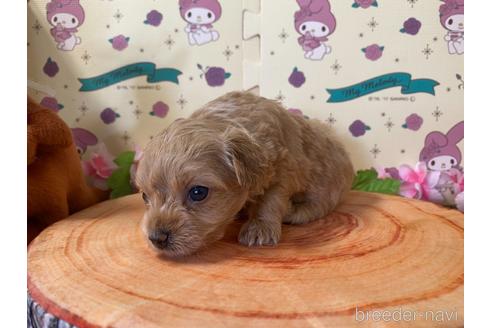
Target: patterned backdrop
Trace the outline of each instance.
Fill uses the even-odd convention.
[[[28,63],[29,95],[57,112],[73,130],[78,147],[85,158],[103,142],[112,154],[142,146],[159,131],[178,117],[185,117],[204,103],[228,91],[259,85],[260,94],[280,101],[293,112],[326,121],[337,133],[348,147],[357,168],[395,165],[425,160],[431,169],[439,169],[451,160],[455,161],[452,166],[462,165],[463,137],[463,93],[464,11],[463,0],[298,0],[266,1],[212,0],[54,0],[50,1],[30,0],[28,4]]]

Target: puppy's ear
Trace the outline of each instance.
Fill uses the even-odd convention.
[[[244,129],[234,127],[228,129],[224,132],[225,150],[227,163],[233,170],[241,187],[252,189],[256,189],[262,178],[265,172],[266,166],[266,160],[265,156],[262,152],[260,147]]]

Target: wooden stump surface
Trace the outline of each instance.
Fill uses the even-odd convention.
[[[351,192],[347,200],[329,217],[301,226],[284,225],[281,242],[277,247],[247,248],[236,242],[241,221],[233,222],[224,239],[195,255],[177,261],[160,257],[149,247],[139,226],[144,208],[139,194],[101,203],[47,228],[28,248],[28,289],[34,300],[50,313],[80,327],[364,327],[459,327],[463,326],[463,291],[464,269],[463,244],[463,213],[429,203],[378,194]],[[412,311],[414,318],[409,321],[356,321],[355,310],[362,311]],[[453,317],[448,320],[423,316],[428,311],[444,311]]]

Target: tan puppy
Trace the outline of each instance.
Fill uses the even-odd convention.
[[[212,242],[222,238],[226,227],[236,216],[241,209],[246,208],[249,218],[242,227],[238,238],[241,243],[249,246],[274,245],[280,240],[282,223],[300,224],[324,217],[333,210],[351,186],[354,172],[350,159],[341,144],[332,137],[328,126],[316,120],[307,120],[300,116],[289,113],[279,103],[247,93],[231,92],[209,103],[186,119],[178,119],[148,144],[137,172],[137,182],[147,207],[143,222],[144,231],[154,247],[169,256],[187,255]]]

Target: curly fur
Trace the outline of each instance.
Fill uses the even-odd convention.
[[[301,224],[324,217],[332,211],[350,188],[353,177],[353,168],[348,155],[340,143],[331,135],[330,128],[320,121],[310,120],[288,112],[278,103],[249,93],[231,92],[209,103],[186,119],[178,119],[148,144],[137,172],[137,184],[149,199],[143,222],[143,230],[147,234],[162,228],[171,231],[169,245],[161,251],[170,256],[187,255],[222,237],[226,226],[233,220],[241,209],[246,209],[249,218],[242,228],[238,238],[241,243],[249,246],[274,245],[281,239],[281,223]],[[189,188],[195,185],[207,186],[211,192],[203,202],[192,202],[187,197]]]

